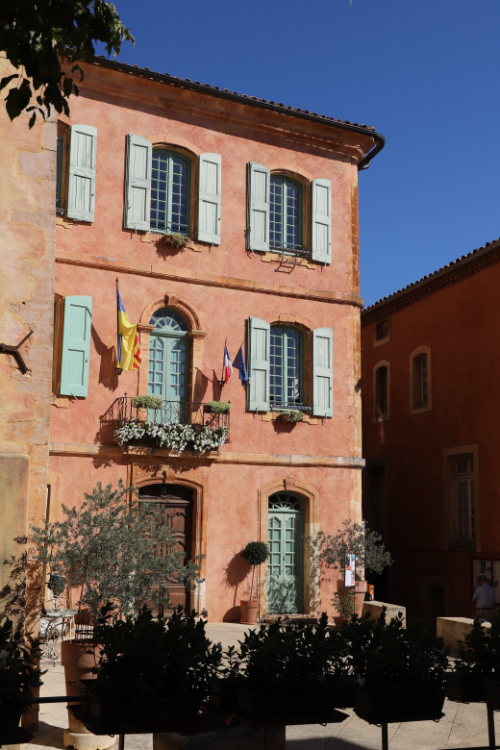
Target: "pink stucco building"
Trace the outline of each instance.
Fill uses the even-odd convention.
[[[57,520],[61,503],[76,505],[97,481],[116,484],[119,478],[138,487],[143,499],[164,499],[180,543],[189,558],[202,554],[205,582],[190,594],[177,588],[174,599],[208,611],[210,621],[239,620],[239,599],[248,598],[248,569],[237,553],[250,540],[271,541],[272,560],[259,568],[259,615],[330,610],[335,580],[319,581],[305,539],[316,530],[335,531],[346,517],[361,519],[360,316],[358,234],[358,171],[383,147],[384,139],[372,129],[97,57],[86,69],[79,97],[71,101],[71,119],[59,118],[55,287],[56,291],[55,346],[49,468],[50,520]],[[121,418],[142,418],[129,399],[148,392],[163,398],[157,421],[229,427],[226,441],[219,448],[199,453],[189,442],[180,453],[144,440],[118,446],[114,433]],[[131,323],[138,323],[142,362],[138,371],[116,372],[116,278]],[[220,392],[224,341],[233,360],[241,345],[250,380],[240,381],[237,370]],[[230,416],[212,416],[206,402],[231,401]],[[305,417],[298,423],[283,421],[282,410],[300,410]]]

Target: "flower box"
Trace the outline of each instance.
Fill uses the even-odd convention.
[[[485,699],[487,704],[492,707],[500,709],[500,680],[487,678],[483,678],[484,687],[485,693]]]
[[[397,723],[418,720],[435,720],[441,717],[445,696],[444,691],[435,693],[430,692],[413,694],[385,693],[372,693],[358,688],[356,694],[356,713],[362,718],[370,723],[380,724],[385,723]]]
[[[0,739],[5,736],[13,734],[19,726],[22,713],[22,708],[18,703],[5,701],[7,702],[0,704]]]
[[[446,690],[446,697],[450,700],[463,703],[481,702],[485,701],[485,688],[483,680],[483,675],[479,675],[461,674],[457,673],[450,676]]]
[[[130,700],[125,701],[98,697],[93,692],[89,683],[96,683],[92,680],[79,682],[82,691],[87,698],[87,710],[90,723],[95,726],[100,725],[104,726],[117,725],[142,725],[168,723],[190,723],[196,721],[201,702],[199,699],[181,695],[175,698],[141,699],[131,697]]]
[[[278,719],[290,717],[303,717],[316,718],[320,721],[326,721],[334,710],[335,706],[334,696],[329,693],[308,693],[265,695],[249,693],[239,688],[238,698],[239,713],[246,719]]]

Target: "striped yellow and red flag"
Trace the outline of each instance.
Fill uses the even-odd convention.
[[[118,364],[118,368],[122,370],[137,370],[141,362],[137,325],[132,325],[130,322],[120,295],[118,287],[117,292],[118,351],[117,356]]]

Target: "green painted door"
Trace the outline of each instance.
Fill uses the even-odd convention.
[[[168,423],[175,422],[187,423],[189,414],[188,399],[189,343],[187,324],[183,318],[175,311],[164,308],[153,313],[150,323],[156,325],[150,336],[148,390],[149,394],[160,396],[163,400],[161,411],[148,410],[148,420]]]
[[[268,544],[269,548],[268,571],[268,614],[281,614],[302,613],[304,609],[304,519],[303,500],[289,493],[277,493],[269,498],[268,519]]]

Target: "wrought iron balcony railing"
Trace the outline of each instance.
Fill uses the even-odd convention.
[[[194,428],[199,427],[207,427],[214,429],[227,427],[227,435],[225,443],[230,441],[230,413],[212,413],[208,405],[202,402],[169,401],[165,399],[159,409],[141,409],[133,406],[133,397],[124,396],[117,399],[117,420],[119,425],[132,420],[139,422],[149,421],[158,424],[180,424],[189,425]]]

